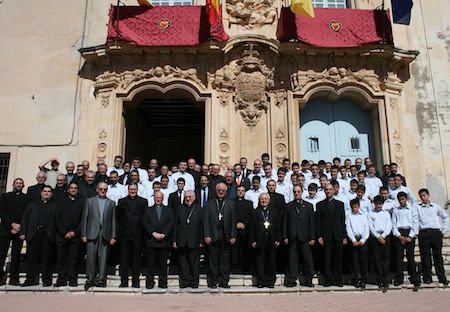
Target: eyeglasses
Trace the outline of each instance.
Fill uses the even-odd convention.
[[[108,189],[106,188],[99,188],[100,191],[106,191]]]

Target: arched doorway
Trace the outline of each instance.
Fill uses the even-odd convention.
[[[370,157],[374,159],[376,155],[374,151],[373,130],[371,116],[371,111],[363,110],[358,104],[351,100],[347,99],[339,99],[333,102],[322,99],[313,99],[307,103],[300,113],[300,140],[301,158],[315,161],[316,162],[320,160],[331,161],[333,157],[339,157],[343,160],[349,158],[353,163],[356,158]]]
[[[144,168],[149,162],[151,158],[157,158],[160,164],[165,163],[169,164],[176,163],[180,160],[192,157],[196,159],[198,163],[202,163],[204,159],[205,102],[196,101],[188,92],[181,90],[173,90],[163,94],[155,90],[147,90],[135,97],[131,103],[124,102],[123,114],[125,122],[125,151],[126,159],[130,159],[136,155],[140,155]]]

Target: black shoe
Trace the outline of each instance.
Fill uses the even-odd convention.
[[[69,286],[72,287],[78,287],[78,283],[76,282],[69,282]]]
[[[360,283],[360,288],[363,289],[367,288],[366,287],[366,284],[363,282]]]
[[[328,283],[325,283],[324,282],[323,287],[330,287],[333,285],[331,283],[327,282]]]
[[[158,288],[162,289],[166,289],[169,287],[166,285],[158,285]]]
[[[275,285],[271,284],[266,287],[271,288],[272,288],[273,290],[274,286]]]
[[[14,286],[20,286],[20,282],[17,280],[12,280],[14,281],[10,281],[9,284],[9,285]]]
[[[355,281],[351,284],[356,288],[360,288],[361,287],[361,283],[359,281]]]
[[[2,280],[4,281],[0,281],[0,286],[6,285],[6,281]]]
[[[424,278],[423,283],[426,284],[431,284],[432,282],[432,280],[425,280]]]
[[[333,285],[339,287],[343,287],[343,283],[341,282],[337,282]]]
[[[126,283],[121,283],[119,286],[119,288],[124,288],[128,287],[128,284]]]
[[[67,283],[62,283],[60,282],[55,284],[54,283],[53,287],[62,287],[67,285]]]
[[[39,283],[34,281],[27,280],[22,284],[21,285],[22,287],[33,286],[39,285]]]
[[[449,285],[449,281],[447,280],[445,281],[440,282],[443,284],[444,288],[445,287]]]
[[[198,289],[198,285],[195,284],[190,286],[194,289]]]
[[[222,288],[228,289],[231,287],[227,284],[219,284],[219,287]]]
[[[135,288],[140,288],[140,287],[139,283],[132,283],[132,286],[130,287]]]
[[[290,282],[286,284],[285,287],[291,288],[296,286],[297,285],[296,282]]]
[[[44,282],[43,285],[43,287],[48,287],[52,286],[52,283],[50,282]]]
[[[302,283],[301,282],[301,286],[303,286],[313,288],[314,286],[314,284],[310,281]]]
[[[401,281],[394,281],[394,286],[399,286],[403,284],[403,282]]]
[[[94,285],[97,287],[106,288],[106,283],[103,281],[99,281]]]
[[[257,287],[258,288],[262,288],[265,287],[261,284],[258,284]]]
[[[189,286],[183,285],[185,284],[181,284],[178,286],[182,289],[184,289],[188,287]],[[193,285],[192,287],[194,288]],[[197,285],[197,287],[198,287],[198,286]]]
[[[207,286],[212,289],[216,289],[217,287],[218,286],[214,284],[211,284]]]

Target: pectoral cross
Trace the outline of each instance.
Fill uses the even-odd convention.
[[[267,221],[264,222],[265,229],[269,229],[269,227],[270,223]]]
[[[218,216],[219,220],[220,221],[221,221],[223,217],[223,214],[221,213],[220,212]]]

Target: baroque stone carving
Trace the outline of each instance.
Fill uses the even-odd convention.
[[[224,156],[220,156],[220,165],[222,169],[222,170],[226,170],[228,166],[229,162],[229,156],[223,157]]]
[[[368,86],[375,91],[380,91],[380,86],[378,76],[365,69],[362,69],[356,72],[353,72],[349,69],[343,68],[331,67],[330,69],[326,69],[319,73],[313,70],[303,71],[299,71],[291,76],[291,84],[293,91],[297,91],[302,89],[306,84],[313,82],[331,82],[338,86],[348,83],[355,82],[360,83],[360,82],[364,83]]]
[[[220,138],[223,140],[227,140],[229,136],[228,135],[227,130],[226,132],[225,128],[222,128],[222,131],[220,133]]]
[[[229,18],[229,22],[232,24],[237,24],[247,29],[261,28],[263,26],[267,24],[271,24],[274,22],[277,15],[277,10],[273,0],[226,0],[226,8]]]
[[[206,88],[197,75],[197,71],[195,68],[191,68],[184,70],[174,66],[166,65],[162,67],[158,66],[145,71],[138,69],[131,71],[125,71],[122,73],[110,72],[108,71],[98,76],[97,77],[94,86],[97,90],[106,84],[117,84],[120,88],[125,89],[132,83],[143,79],[147,79],[164,84],[176,80],[183,79],[192,81],[198,84],[204,88]]]
[[[285,102],[287,94],[285,90],[278,90],[276,91],[275,91],[270,92],[274,95],[275,103],[276,106],[281,107],[281,105]]]
[[[104,108],[105,108],[109,105],[109,101],[110,97],[109,95],[103,95],[101,99],[101,103]]]
[[[99,135],[100,140],[101,139],[105,139],[107,136],[107,134],[105,130],[102,130]]]
[[[267,111],[269,105],[268,88],[274,87],[274,68],[269,68],[260,57],[259,52],[255,50],[251,43],[246,50],[244,50],[242,58],[232,62],[216,72],[212,84],[213,87],[219,90],[233,90],[235,109],[240,114],[247,126],[251,128],[255,127],[262,115]]]
[[[275,137],[279,140],[283,140],[285,137],[285,135],[283,129],[280,127],[276,133]]]
[[[226,143],[222,143],[219,145],[219,149],[222,153],[226,153],[228,152],[230,148],[228,144]]]
[[[389,103],[392,109],[396,109],[398,102],[397,98],[391,97],[389,99]]]

